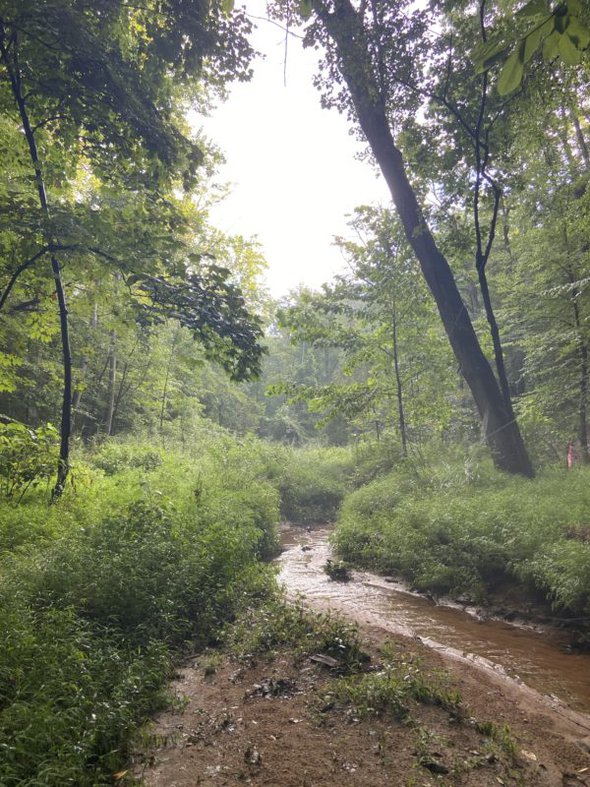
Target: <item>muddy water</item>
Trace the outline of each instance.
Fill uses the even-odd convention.
[[[400,584],[387,582],[384,578],[365,572],[353,572],[353,581],[345,583],[331,581],[323,571],[323,566],[332,553],[328,541],[330,529],[316,529],[310,532],[294,526],[285,526],[282,534],[284,551],[278,560],[281,580],[291,597],[301,594],[311,606],[323,609],[329,607],[360,623],[367,623],[391,632],[420,638],[427,645],[450,656],[471,662],[482,668],[523,684],[545,696],[547,702],[557,708],[564,704],[585,714],[590,714],[590,655],[569,654],[564,650],[566,643],[557,632],[512,625],[500,620],[481,620],[458,607],[438,605],[426,598],[410,593]]]

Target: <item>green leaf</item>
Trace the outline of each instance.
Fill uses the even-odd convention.
[[[503,40],[496,38],[486,42],[482,42],[475,47],[472,52],[471,57],[475,65],[476,73],[481,73],[486,70],[497,61],[503,58],[507,50],[507,46]]]
[[[299,0],[299,8],[300,14],[304,19],[308,19],[311,15],[312,11],[312,0]]]
[[[516,16],[524,18],[532,18],[543,15],[547,15],[549,12],[546,0],[530,0],[524,7],[517,12]]]
[[[500,95],[506,95],[516,89],[520,84],[522,80],[524,67],[524,58],[525,42],[523,41],[515,51],[508,58],[501,71],[498,79],[497,88]]]
[[[573,42],[567,33],[560,36],[559,45],[559,54],[566,63],[570,65],[575,65],[579,64],[581,55],[580,51]]]
[[[559,48],[560,39],[560,35],[555,29],[545,40],[543,47],[543,58],[546,60],[552,60],[557,56]]]
[[[222,11],[227,15],[229,15],[234,9],[235,4],[234,0],[222,0],[221,5]]]
[[[575,46],[580,50],[586,49],[590,43],[590,29],[581,23],[577,17],[570,17],[570,20],[566,30],[567,34],[571,39]]]
[[[569,19],[567,12],[567,8],[558,8],[554,14],[554,21],[556,32],[563,33],[568,25]]]
[[[524,53],[524,63],[528,62],[538,48],[542,40],[548,35],[549,35],[553,27],[553,23],[550,17],[545,23],[532,31],[524,40],[525,44]]]

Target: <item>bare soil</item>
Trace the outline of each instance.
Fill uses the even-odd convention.
[[[326,699],[332,681],[338,679],[330,668],[307,659],[297,664],[288,651],[239,663],[227,655],[204,655],[193,658],[179,673],[172,687],[179,700],[177,709],[162,714],[154,723],[146,750],[137,755],[136,776],[152,787],[267,785],[274,787],[327,787],[461,785],[476,787],[504,785],[538,785],[550,787],[590,786],[590,720],[500,677],[465,663],[447,659],[412,639],[391,637],[378,628],[366,626],[363,633],[373,669],[379,670],[380,648],[386,638],[401,660],[414,663],[419,660],[425,673],[462,693],[462,713],[458,715],[442,708],[416,702],[411,705],[409,721],[401,722],[388,715],[359,720],[351,706],[335,705]],[[502,731],[507,724],[511,730],[508,737]],[[482,722],[492,722],[496,726],[487,728]]]

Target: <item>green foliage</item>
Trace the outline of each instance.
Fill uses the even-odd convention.
[[[28,428],[23,424],[13,422],[0,425],[0,494],[9,499],[15,499],[20,502],[29,488],[44,482],[48,482],[54,471],[57,453],[57,430],[51,424],[35,429]]]
[[[505,583],[524,583],[532,593],[541,593],[570,614],[587,610],[590,590],[590,576],[587,570],[588,544],[570,535],[584,518],[590,500],[587,483],[588,471],[583,468],[566,475],[563,471],[547,471],[536,481],[514,480],[492,473],[486,466],[466,465],[456,461],[437,467],[421,468],[411,461],[354,492],[344,500],[334,540],[337,550],[348,562],[403,576],[418,590],[461,595],[480,601]]]
[[[525,29],[523,34],[514,47],[514,28],[509,32],[497,34],[474,48],[472,55],[477,72],[481,73],[498,63],[502,64],[498,77],[497,88],[500,95],[506,95],[517,89],[521,85],[525,66],[537,52],[541,52],[544,59],[550,61],[560,58],[568,65],[579,65],[590,42],[590,30],[582,3],[578,0],[565,0],[549,6],[546,0],[530,0],[515,13],[517,30]]]
[[[327,352],[338,350],[342,360],[328,380],[297,380],[291,375],[273,390],[288,394],[290,402],[306,402],[310,411],[322,413],[324,423],[339,416],[352,423],[357,434],[398,430],[403,447],[410,440],[419,440],[420,434],[445,429],[451,416],[450,398],[456,381],[449,373],[450,366],[444,336],[409,244],[405,241],[399,220],[392,211],[362,205],[348,224],[356,240],[336,239],[347,261],[351,273],[337,276],[332,284],[323,286],[321,293],[299,292],[279,314],[279,320],[289,331],[294,342]]]
[[[247,659],[257,654],[273,655],[280,648],[289,648],[294,654],[296,661],[313,654],[322,654],[338,660],[338,669],[341,674],[357,672],[368,656],[364,653],[358,630],[355,626],[329,614],[311,614],[302,604],[288,604],[279,596],[275,596],[260,607],[252,608],[244,612],[237,621],[229,626],[225,633],[225,642],[239,658]]]
[[[3,785],[28,785],[39,784],[56,787],[69,782],[86,786],[110,783],[110,777],[127,755],[130,738],[135,728],[163,705],[162,686],[169,674],[170,658],[163,645],[157,641],[139,650],[114,637],[105,629],[99,630],[88,625],[71,610],[31,610],[3,586],[1,590],[0,625],[3,641],[0,671],[0,736],[3,742],[0,758],[0,779]]]
[[[109,440],[102,445],[97,453],[93,454],[91,459],[93,466],[102,470],[107,475],[114,475],[126,469],[137,468],[147,471],[154,470],[162,465],[164,451],[156,449],[150,446],[132,444],[128,442],[121,442]]]
[[[334,521],[340,504],[351,485],[353,470],[353,455],[350,449],[338,448],[314,448],[310,447],[286,454],[286,459],[279,483],[281,502],[281,514],[284,519],[299,524],[324,523]]]
[[[176,651],[205,645],[219,636],[222,627],[244,606],[252,608],[274,588],[272,572],[258,561],[276,550],[277,492],[269,481],[270,453],[261,446],[208,435],[189,457],[170,447],[163,453],[145,445],[106,445],[72,472],[77,484],[68,487],[58,505],[42,506],[40,491],[34,491],[16,508],[4,502],[0,515],[0,697],[0,783],[60,785],[69,782],[88,786],[112,782],[112,773],[124,763],[133,731],[162,703],[162,692]]]
[[[523,562],[518,568],[518,574],[524,581],[533,582],[545,592],[556,608],[573,612],[580,615],[590,616],[590,542],[571,537],[571,531],[569,531],[570,539],[549,544],[544,551],[538,550],[532,558]]]
[[[47,0],[43,3],[6,0],[0,4],[0,144],[6,188],[0,189],[0,340],[17,352],[1,355],[0,365],[9,371],[1,388],[7,395],[7,412],[33,425],[39,424],[39,398],[54,421],[61,376],[64,393],[59,471],[64,477],[69,468],[70,404],[85,420],[86,431],[112,433],[116,415],[136,376],[147,386],[145,356],[138,371],[130,361],[138,344],[151,351],[153,329],[168,320],[181,324],[199,344],[202,355],[217,362],[236,380],[251,379],[259,372],[262,333],[260,319],[249,310],[228,266],[217,264],[211,252],[204,208],[198,209],[194,198],[205,157],[204,144],[191,133],[185,116],[189,104],[204,109],[212,95],[223,95],[225,82],[233,78],[248,79],[252,50],[244,36],[251,28],[242,10],[231,13],[225,3],[150,2],[138,8],[116,0],[101,8],[83,0]],[[79,402],[94,377],[104,389],[85,396],[94,400],[87,411]],[[59,344],[51,317],[58,288],[61,340]],[[162,385],[160,428],[166,412],[167,386]],[[74,397],[71,393],[70,356],[74,355]],[[64,294],[59,271],[69,269]],[[249,252],[249,243],[240,238],[242,252]]]

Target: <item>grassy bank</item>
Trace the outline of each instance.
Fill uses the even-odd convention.
[[[529,598],[547,598],[556,610],[567,616],[590,617],[590,470],[581,467],[569,473],[561,469],[545,470],[533,481],[498,474],[486,463],[467,466],[459,461],[433,463],[429,465],[408,461],[350,494],[343,503],[335,535],[336,550],[344,559],[356,565],[402,576],[416,589],[441,594],[449,594],[480,602],[502,589],[512,588]]]
[[[0,690],[0,784],[5,785],[92,785],[113,783],[113,775],[124,765],[135,728],[164,701],[163,692],[177,654],[215,641],[226,622],[274,591],[272,571],[260,561],[276,552],[279,497],[272,477],[274,461],[269,451],[256,441],[238,442],[228,437],[205,438],[190,454],[139,445],[111,443],[79,460],[73,474],[75,481],[58,504],[48,508],[46,490],[30,491],[19,505],[5,499],[0,509]]]

